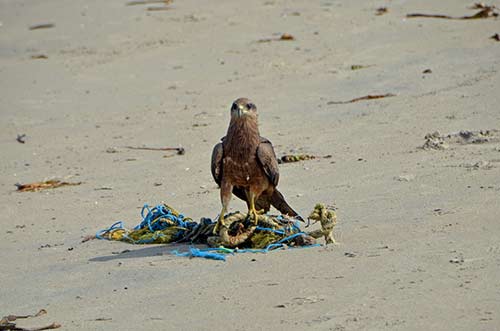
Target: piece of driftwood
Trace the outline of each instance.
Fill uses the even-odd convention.
[[[393,97],[397,95],[390,93],[386,93],[388,94],[374,95],[368,95],[356,98],[346,101],[331,101],[327,103],[328,105],[335,104],[345,104],[352,103],[365,100],[379,99],[382,98]]]
[[[35,30],[42,29],[46,29],[55,27],[55,24],[51,23],[44,23],[35,25],[29,27],[29,30]]]
[[[165,4],[169,4],[173,2],[173,0],[140,0],[136,1],[130,1],[125,4],[128,6],[140,5],[157,4],[161,4],[161,3]]]
[[[263,43],[265,43],[275,41],[291,41],[295,40],[295,37],[292,35],[288,33],[283,33],[280,37],[274,38],[268,38],[260,39],[256,42]]]
[[[368,68],[373,66],[375,65],[364,65],[354,64],[356,65],[352,65],[351,64],[350,69],[354,71],[357,70]]]
[[[18,184],[20,183],[15,184],[17,188],[17,191],[21,192],[34,191],[38,191],[42,190],[55,188],[63,186],[71,186],[80,185],[81,183],[82,182],[77,182],[73,183],[69,182],[65,182],[57,180],[47,180],[47,181],[31,183],[27,184]]]
[[[178,155],[182,155],[185,154],[185,149],[182,147],[164,147],[160,148],[150,147],[139,147],[129,146],[125,146],[125,148],[137,150],[141,150],[158,151],[176,151]]]
[[[437,18],[455,20],[463,20],[480,19],[484,19],[493,17],[497,17],[500,15],[497,11],[495,6],[491,6],[477,3],[470,9],[481,9],[473,15],[468,15],[457,17],[452,16],[448,15],[438,14],[434,14],[414,13],[405,15],[409,18],[416,18],[420,17],[425,18]]]
[[[171,10],[171,8],[169,7],[163,6],[165,7],[149,7],[145,10],[150,11],[162,11]]]
[[[54,329],[60,328],[61,324],[55,322],[47,326],[30,328],[19,327],[13,322],[19,319],[24,319],[41,316],[47,314],[47,312],[45,309],[41,309],[38,313],[31,315],[10,315],[3,317],[0,321],[0,331],[38,331]]]
[[[31,59],[48,59],[48,56],[44,54],[35,54],[37,55],[33,55],[32,54]]]

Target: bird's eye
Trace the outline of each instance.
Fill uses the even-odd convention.
[[[247,109],[252,110],[250,109],[255,108],[255,105],[251,103],[249,103],[246,105]]]

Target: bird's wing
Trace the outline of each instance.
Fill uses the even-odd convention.
[[[222,179],[222,167],[223,151],[223,147],[222,142],[215,145],[212,153],[211,164],[211,172],[214,179],[216,183],[220,186]]]
[[[274,150],[271,142],[265,138],[261,137],[261,141],[257,150],[257,158],[269,180],[275,186],[277,186],[279,181],[279,171],[278,164]]]

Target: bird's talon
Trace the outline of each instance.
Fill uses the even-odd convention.
[[[252,219],[254,225],[257,225],[258,223],[258,212],[254,210],[252,213],[253,217],[253,221]]]
[[[220,222],[217,222],[213,230],[213,234],[215,235],[219,235],[221,229],[223,228],[227,228],[229,227],[225,224],[219,221]]]

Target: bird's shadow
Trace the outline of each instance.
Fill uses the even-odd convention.
[[[100,256],[89,259],[89,262],[104,262],[121,259],[143,258],[147,257],[158,256],[171,255],[172,250],[186,251],[189,245],[178,244],[164,245],[158,244],[160,245],[149,245],[146,247],[138,249],[126,249],[118,252],[114,252],[110,255]]]

